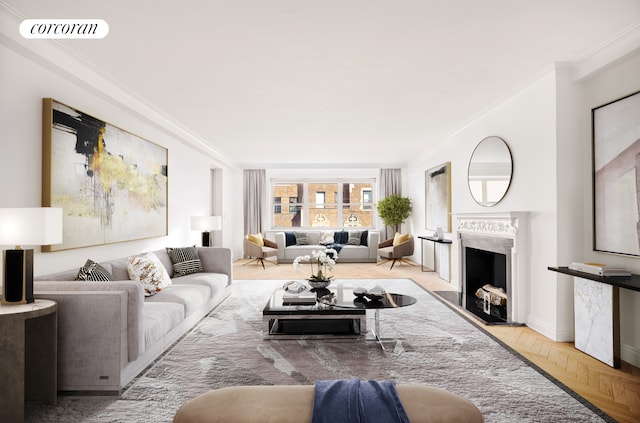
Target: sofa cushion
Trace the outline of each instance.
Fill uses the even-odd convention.
[[[218,273],[194,273],[183,277],[172,280],[172,286],[179,286],[184,284],[189,285],[201,285],[209,287],[212,293],[210,297],[214,297],[217,293],[225,288],[228,284],[228,277],[226,274]]]
[[[113,281],[114,279],[112,275],[110,270],[105,267],[112,267],[108,265],[103,266],[97,263],[90,259],[88,259],[83,267],[80,268],[75,279],[79,281]]]
[[[194,310],[198,308],[210,299],[212,295],[212,291],[211,287],[202,284],[198,285],[192,284],[178,284],[167,287],[153,296],[145,298],[145,302],[167,302],[181,304],[184,309],[185,316],[189,316]]]
[[[174,273],[174,277],[178,277],[204,271],[195,245],[191,247],[179,248],[167,248],[167,252],[171,260]]]
[[[143,309],[143,320],[144,348],[147,349],[172,329],[180,324],[184,319],[184,307],[180,304],[175,303],[145,302]]]
[[[145,290],[145,296],[152,296],[159,292],[163,289],[171,285],[171,280],[164,266],[154,253],[149,253],[139,256],[133,256],[128,258],[128,262],[127,269],[131,280],[141,282]]]

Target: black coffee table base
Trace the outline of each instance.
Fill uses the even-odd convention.
[[[323,338],[330,337],[359,337],[366,334],[366,316],[359,317],[347,316],[327,316],[308,318],[310,316],[279,316],[276,318],[265,318],[266,330],[267,338],[284,338],[319,337]]]

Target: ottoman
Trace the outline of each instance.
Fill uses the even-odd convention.
[[[276,385],[274,386],[251,386],[227,387],[205,393],[189,401],[178,410],[172,423],[194,423],[198,422],[227,423],[311,423],[314,399],[314,386],[300,385]],[[397,385],[396,389],[411,423],[441,423],[450,422],[481,423],[485,421],[480,412],[473,403],[460,396],[439,388],[416,385]]]

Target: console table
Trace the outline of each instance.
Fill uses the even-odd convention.
[[[624,288],[640,292],[640,275],[603,277],[570,269],[566,267],[548,267],[549,270],[572,276],[574,281],[574,299],[575,347],[584,352],[615,368],[620,367],[620,327],[619,304],[619,289]]]
[[[440,239],[435,237],[423,236],[417,236],[421,241],[421,271],[425,272],[424,261],[424,241],[428,241],[433,242],[433,270],[429,270],[432,272],[437,272],[438,268],[436,258],[436,245],[440,244],[451,245],[453,240],[447,239]],[[438,272],[441,277],[443,276]],[[444,279],[448,279],[448,277]]]
[[[14,305],[0,305],[0,375],[4,389],[0,399],[0,408],[3,421],[19,422],[24,420],[24,400],[46,401],[51,404],[56,404],[57,400],[57,304],[52,300],[36,299],[33,303]]]

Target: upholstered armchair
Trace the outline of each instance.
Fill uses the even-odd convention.
[[[404,258],[413,255],[414,251],[414,239],[411,234],[402,234],[396,233],[395,237],[384,241],[378,245],[377,253],[379,257],[388,261],[392,261],[390,269],[391,270],[397,261],[403,262],[411,265],[415,265]],[[377,264],[379,265],[385,263],[385,261]]]
[[[244,265],[256,262],[261,264],[263,268],[265,268],[264,259],[268,257],[277,256],[277,244],[267,239],[264,239],[261,234],[254,235],[250,234],[244,237],[244,257],[254,258],[252,260],[244,264]],[[277,262],[273,263],[277,265]]]

